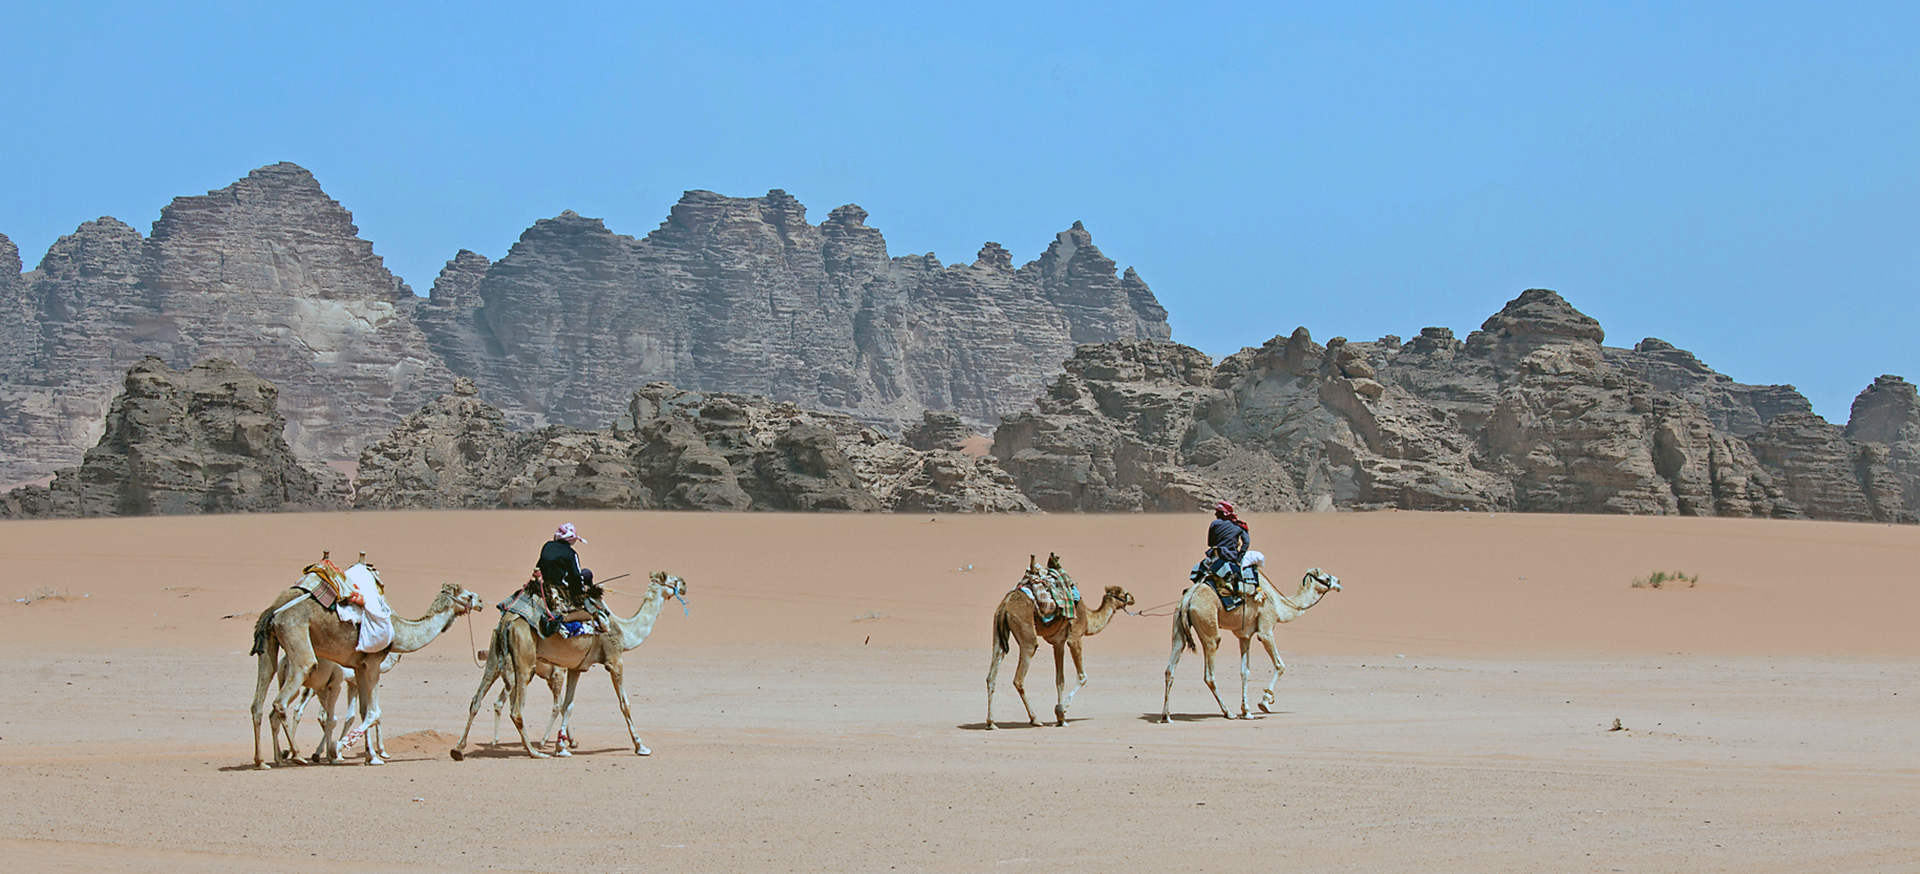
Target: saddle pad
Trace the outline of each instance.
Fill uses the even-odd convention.
[[[496,605],[498,610],[520,617],[537,629],[544,609],[538,598],[522,590],[516,592],[506,600]]]

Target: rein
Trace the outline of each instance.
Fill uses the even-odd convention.
[[[683,593],[676,591],[672,596],[683,606],[683,616],[690,616],[690,612],[687,601]],[[636,594],[613,589],[602,586],[603,592],[631,597],[638,597],[645,598],[646,594]],[[615,577],[612,579],[619,579],[630,574],[624,574],[619,577]]]
[[[472,657],[477,667],[484,667],[484,662],[481,661],[478,655],[477,644],[472,626],[471,617],[472,611],[468,611],[465,615],[467,628],[469,632],[470,644],[469,650],[475,654]]]
[[[1161,613],[1152,612],[1163,608],[1173,606],[1179,603],[1180,599],[1175,600],[1151,607],[1142,609],[1138,611],[1132,611],[1123,609],[1122,612],[1132,616],[1147,617],[1160,617],[1173,615],[1173,612]]]

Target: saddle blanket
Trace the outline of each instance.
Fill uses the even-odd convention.
[[[1072,618],[1076,615],[1076,606],[1082,598],[1077,586],[1064,571],[1049,569],[1037,577],[1029,576],[1016,589],[1027,595],[1042,613],[1038,618],[1041,622],[1050,622],[1059,617]]]

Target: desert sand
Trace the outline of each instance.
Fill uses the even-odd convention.
[[[1173,602],[1202,543],[1207,516],[944,517],[550,512],[362,513],[0,523],[0,867],[17,871],[1022,871],[1893,871],[1920,867],[1920,527],[1785,521],[1402,512],[1252,516],[1253,540],[1283,582],[1319,565],[1345,585],[1277,634],[1288,665],[1273,713],[1223,720],[1188,653],[1175,679],[1172,725],[1158,724]],[[573,759],[535,760],[493,738],[490,706],[474,730],[481,746],[464,762],[449,758],[480,672],[473,661],[498,613],[461,622],[382,682],[390,764],[251,766],[252,617],[325,549],[379,566],[397,614],[418,615],[442,582],[458,582],[496,602],[524,579],[542,540],[562,520],[580,526],[586,563],[621,592],[638,592],[656,568],[688,580],[688,605],[668,604],[651,639],[627,656],[629,690],[650,758],[633,755],[603,670],[583,678]],[[1121,616],[1087,644],[1089,681],[1063,727],[1027,727],[1003,666],[995,732],[983,730],[989,615],[1031,555],[1057,551],[1085,590],[1120,584],[1149,616]],[[1053,706],[1052,662],[1044,646],[1028,689],[1043,717]],[[1633,588],[1632,579],[1660,570],[1700,575],[1697,587]],[[1237,645],[1228,638],[1220,675],[1223,697],[1238,698]],[[546,691],[536,687],[528,709],[544,723]],[[610,605],[627,614],[639,599],[615,594]],[[318,739],[310,711],[301,745]]]

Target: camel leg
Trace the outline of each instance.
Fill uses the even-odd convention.
[[[1039,725],[1037,718],[1034,714],[1027,696],[1025,688],[1025,680],[1034,654],[1037,650],[1037,641],[1022,640],[1020,657],[1012,680],[1012,684],[1019,696],[1029,718],[1030,724],[1035,726]]]
[[[623,716],[626,721],[637,755],[646,756],[651,755],[651,750],[644,745],[633,725],[629,701],[624,689],[623,663],[617,654],[605,663],[610,675]],[[578,675],[577,672],[570,672],[569,685],[570,689]]]
[[[1165,675],[1165,693],[1163,697],[1163,711],[1161,723],[1165,724],[1170,722],[1170,698],[1176,669],[1184,649],[1184,639],[1177,626],[1173,638],[1172,649]]]
[[[555,744],[563,744],[571,750],[579,746],[571,734],[570,723],[571,707],[567,707],[561,714],[559,734],[555,736]],[[563,698],[563,687],[566,685],[559,671],[550,669],[546,675],[550,695],[555,703],[556,710],[561,710],[560,705]]]
[[[280,734],[285,731],[288,709],[292,701],[303,691],[308,674],[317,666],[318,660],[313,651],[311,641],[304,634],[296,635],[285,646],[287,657],[287,669],[282,679],[281,688],[268,715],[274,740],[275,762],[282,760],[282,751],[279,746]],[[284,755],[289,758],[298,755],[296,750],[287,750]]]
[[[564,697],[556,694],[553,705],[549,723],[542,735],[542,746],[546,743],[548,736],[553,734],[556,725],[561,727],[560,735],[554,736],[554,755],[567,757],[572,755],[569,747],[565,744],[564,739],[566,733],[565,724],[562,720],[563,715],[569,718],[575,696],[578,680],[583,671],[567,670]],[[556,680],[560,673],[556,670],[548,676]],[[552,688],[552,680],[550,680],[550,691]]]
[[[1087,676],[1084,670],[1082,640],[1077,638],[1068,641],[1067,647],[1073,661],[1076,677],[1076,683],[1073,689],[1067,692],[1060,713],[1063,720],[1066,708],[1070,706],[1079,691],[1083,689],[1087,682]]]
[[[1271,706],[1275,701],[1275,691],[1278,681],[1285,670],[1285,665],[1278,653],[1271,629],[1264,629],[1255,635],[1265,649],[1273,664],[1273,672],[1259,703],[1259,709],[1264,713],[1272,713]]]
[[[508,689],[503,685],[499,694],[496,698],[493,707],[494,719],[493,744],[498,745],[501,721],[508,699]]]
[[[1052,652],[1056,670],[1056,702],[1055,713],[1057,726],[1065,726],[1066,699],[1064,663],[1065,659],[1065,647],[1063,643],[1057,643],[1052,645]]]
[[[523,647],[516,645],[509,648],[509,656],[512,662],[512,673],[509,686],[511,696],[510,717],[528,754],[535,758],[547,758],[549,754],[539,751],[526,735],[523,711],[528,687],[531,683],[536,656],[533,649],[538,645],[528,638]],[[516,628],[511,632],[518,636],[521,630]],[[527,637],[531,639],[531,631],[526,631]]]
[[[357,671],[356,682],[358,689],[359,715],[353,729],[345,734],[340,745],[343,750],[364,739],[366,746],[367,764],[371,766],[381,765],[385,763],[378,750],[374,732],[381,717],[377,694],[377,687],[380,676],[379,662],[369,659],[362,662],[362,667]]]
[[[470,704],[468,720],[459,741],[450,752],[451,757],[457,761],[463,760],[472,724],[488,692],[501,674],[501,660],[498,643],[502,635],[498,631],[491,643],[479,686]],[[500,703],[495,704],[495,730],[493,743],[497,745],[499,740],[499,715],[508,691],[504,688],[501,693]]]
[[[322,737],[311,758],[314,763],[336,761],[338,757],[334,742],[341,720],[337,714],[341,684],[331,684],[318,696],[321,709],[320,714]],[[349,694],[350,708],[352,698]],[[348,721],[352,720],[349,714]]]
[[[1240,653],[1241,700],[1240,709],[1240,719],[1250,718],[1250,713],[1248,697],[1248,688],[1250,676],[1250,638],[1237,636]]]
[[[992,730],[997,728],[992,715],[993,709],[993,700],[997,679],[997,674],[1003,659],[1006,654],[1006,649],[1002,647],[996,634],[991,645],[991,653],[989,669],[986,679],[987,695],[986,728]]]
[[[260,770],[266,770],[272,767],[262,758],[261,730],[267,697],[278,666],[277,644],[274,636],[268,633],[261,653],[258,657],[256,691],[250,708],[250,712],[254,735],[254,768]],[[278,762],[278,735],[273,738],[275,750],[275,762]]]
[[[1226,718],[1231,719],[1232,715],[1218,694],[1215,673],[1217,651],[1220,642],[1217,630],[1210,633],[1200,633],[1200,638],[1203,660],[1203,679]]]

